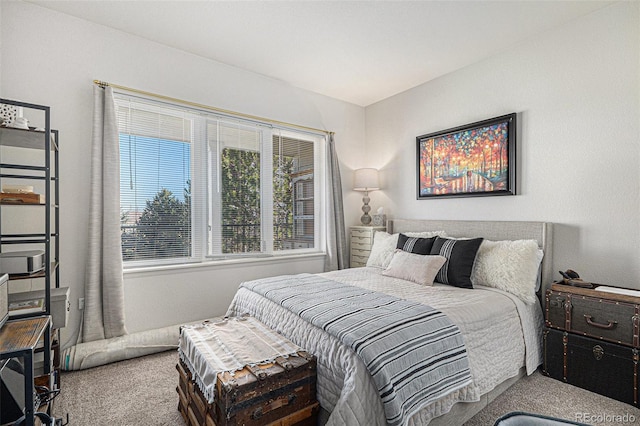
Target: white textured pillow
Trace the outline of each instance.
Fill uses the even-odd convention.
[[[389,264],[396,248],[399,234],[391,234],[381,231],[375,231],[373,239],[373,243],[369,257],[366,266],[371,266],[383,268],[386,268]]]
[[[433,280],[440,269],[447,260],[444,256],[434,255],[436,256],[415,254],[396,249],[389,265],[381,274],[410,281],[423,285],[433,285]]]
[[[440,231],[434,231],[412,232],[403,232],[403,234],[409,237],[416,238],[431,238],[435,236],[446,237],[447,237],[446,231],[442,230]]]
[[[536,299],[535,291],[539,267],[541,259],[538,253],[538,246],[536,240],[496,241],[484,240],[478,250],[471,278],[472,284],[493,287],[514,294],[526,303],[531,304],[535,303]]]
[[[544,254],[543,250],[539,249],[538,248],[537,255],[538,269],[536,277],[536,283],[535,290],[536,294],[540,289],[541,285],[541,267],[542,269],[541,263],[543,259],[544,255]]]

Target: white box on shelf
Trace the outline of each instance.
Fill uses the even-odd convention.
[[[17,274],[30,274],[41,270],[45,268],[44,255],[44,251],[40,250],[31,250],[27,251],[22,251],[6,252],[0,253],[0,273]]]
[[[70,309],[69,298],[69,287],[62,287],[58,288],[52,288],[50,293],[51,299],[50,305],[52,320],[52,328],[57,329],[65,327],[68,319],[68,313]],[[29,301],[44,300],[45,296],[45,290],[38,290],[36,291],[22,292],[9,294],[9,303],[24,303]]]

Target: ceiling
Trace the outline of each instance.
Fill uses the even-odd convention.
[[[27,0],[33,3],[223,63],[261,74],[301,88],[362,106],[366,106],[514,47],[524,41],[612,3],[612,1],[296,1],[117,1],[91,0],[73,1]]]

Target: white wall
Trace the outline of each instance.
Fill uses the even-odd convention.
[[[586,280],[620,286],[640,288],[640,33],[639,2],[620,2],[520,44],[509,50],[366,108],[366,144],[373,166],[383,170],[384,190],[371,193],[373,210],[383,204],[395,218],[549,221],[555,223],[554,270],[576,269]],[[519,196],[416,200],[416,136],[505,114],[517,111],[520,129],[518,150]]]
[[[352,169],[362,166],[358,153],[364,149],[364,108],[294,88],[284,83],[170,48],[136,37],[23,2],[2,2],[1,30],[3,67],[0,83],[0,96],[52,106],[52,126],[60,130],[61,198],[61,284],[71,287],[72,307],[70,325],[64,332],[64,342],[79,325],[78,297],[82,297],[87,246],[88,163],[91,134],[93,80],[97,79],[185,100],[311,127],[335,131],[337,150],[342,162],[343,183],[346,190],[345,211],[357,213],[353,219],[347,215],[347,223],[356,222],[360,208],[358,194],[349,191]],[[141,273],[125,275],[126,321],[129,333],[223,314],[240,282],[261,276],[322,270],[323,260],[317,257],[284,263],[279,261],[212,268],[203,267],[157,274]]]
[[[0,30],[0,83],[2,80],[2,33]],[[2,2],[0,2],[0,22],[2,22],[2,8],[3,10]],[[1,89],[1,85],[0,87]]]

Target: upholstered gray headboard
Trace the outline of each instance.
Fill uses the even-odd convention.
[[[491,240],[512,240],[529,239],[536,240],[544,253],[541,268],[541,294],[545,295],[545,290],[550,286],[553,280],[553,267],[552,262],[553,256],[552,223],[544,222],[509,221],[466,221],[444,220],[418,220],[395,219],[387,221],[387,229],[390,233],[444,230],[449,237],[481,237]]]

